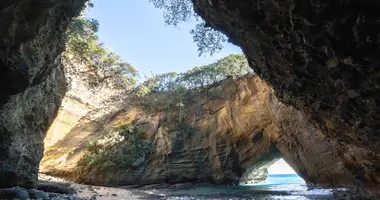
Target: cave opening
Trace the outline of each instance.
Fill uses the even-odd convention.
[[[260,156],[247,161],[242,163],[244,170],[242,175],[239,181],[240,185],[268,185],[291,184],[305,184],[304,179],[300,177],[294,169],[285,161],[284,156],[279,149],[276,144],[271,143],[266,151],[262,152]]]
[[[260,163],[260,166],[255,165],[249,169],[247,169],[241,178],[240,185],[267,185],[290,184],[304,184],[305,182],[287,162],[283,158],[279,157],[276,157],[268,161],[267,159],[265,163]]]
[[[331,16],[322,19],[332,18],[332,21],[324,20],[320,21],[311,17],[319,23],[294,19],[303,23],[299,31],[292,32],[302,35],[303,43],[294,42],[292,38],[299,38],[293,35],[289,36],[285,33],[284,37],[280,34],[276,34],[272,34],[271,25],[267,30],[266,23],[277,27],[274,22],[278,22],[275,17],[282,17],[275,14],[266,18],[260,19],[262,13],[256,14],[260,16],[255,20],[262,20],[262,23],[257,26],[251,26],[253,22],[248,20],[249,24],[238,14],[230,17],[226,16],[223,18],[231,20],[232,27],[239,26],[242,31],[238,33],[230,33],[234,38],[229,38],[229,41],[234,41],[243,47],[251,67],[257,68],[257,73],[268,81],[278,95],[280,102],[284,102],[284,105],[300,110],[300,115],[290,119],[278,117],[274,120],[265,115],[262,120],[256,120],[268,124],[264,125],[260,124],[260,128],[272,125],[277,132],[277,130],[288,129],[278,133],[283,138],[275,136],[277,141],[272,141],[275,134],[270,137],[266,138],[264,133],[260,132],[252,137],[248,137],[252,143],[258,143],[266,145],[272,142],[277,142],[281,143],[283,152],[288,151],[283,156],[292,161],[292,166],[298,167],[297,171],[301,175],[310,183],[319,184],[323,184],[327,186],[350,185],[359,185],[359,187],[374,187],[377,189],[379,185],[377,169],[379,165],[377,161],[379,156],[374,149],[378,141],[371,139],[374,128],[369,125],[375,124],[377,111],[376,102],[378,100],[375,96],[366,93],[375,93],[376,80],[379,76],[373,65],[377,63],[373,56],[373,52],[366,51],[358,56],[354,54],[365,48],[370,46],[368,50],[372,49],[375,32],[369,36],[360,33],[356,38],[356,32],[368,32],[369,28],[374,26],[376,20],[363,20],[364,16],[370,19],[375,18],[372,12],[365,13],[367,6],[363,6],[358,12],[351,12],[355,14],[362,12],[361,18],[356,20],[356,24],[354,30],[355,41],[351,37],[339,37],[341,27],[355,21],[356,16],[350,16],[345,12],[338,12]],[[4,186],[10,187],[14,185],[20,185],[25,187],[36,186],[36,174],[43,150],[43,144],[41,141],[45,135],[45,131],[51,124],[63,97],[65,92],[64,70],[59,68],[61,57],[60,53],[64,45],[62,37],[64,29],[70,19],[72,10],[78,10],[81,8],[74,8],[77,3],[66,4],[65,2],[55,5],[55,3],[48,3],[46,8],[50,9],[49,12],[40,12],[41,16],[23,19],[29,15],[18,15],[20,8],[22,10],[27,9],[33,12],[33,3],[26,1],[6,8],[7,12],[15,14],[9,18],[12,26],[10,33],[4,33],[4,44],[1,45],[4,52],[0,62],[1,70],[6,76],[0,75],[2,77],[7,77],[1,82],[10,87],[0,89],[1,92],[6,94],[4,98],[0,98],[1,112],[0,142],[2,169],[2,176],[1,181]],[[149,33],[154,28],[154,36],[160,36],[155,40],[164,42],[160,45],[154,45],[151,41],[147,41],[153,37],[138,33],[133,37],[124,34],[130,33],[134,30],[142,30],[128,26],[120,26],[109,23],[105,23],[115,27],[128,27],[129,31],[114,31],[108,28],[102,29],[112,33],[119,32],[123,33],[123,37],[130,38],[139,46],[145,41],[150,47],[157,46],[157,49],[141,47],[142,53],[141,59],[149,61],[154,64],[144,63],[150,70],[150,66],[166,71],[163,66],[170,68],[171,66],[166,63],[160,65],[157,60],[174,60],[179,56],[166,50],[163,47],[171,46],[171,43],[177,43],[180,47],[187,46],[183,49],[189,49],[184,41],[175,42],[175,36],[165,33],[161,35],[155,26],[144,23],[135,23],[142,24],[149,29],[143,31]],[[207,132],[207,136],[197,138],[192,140],[194,144],[193,149],[195,153],[188,157],[194,160],[191,164],[185,163],[167,162],[169,166],[177,166],[178,163],[183,165],[185,169],[197,166],[197,170],[203,172],[208,175],[210,171],[219,173],[223,175],[223,171],[209,170],[203,170],[210,165],[203,163],[207,161],[208,156],[204,156],[205,152],[210,149],[216,149],[217,165],[220,163],[228,165],[231,157],[240,162],[238,155],[235,151],[231,151],[225,150],[231,148],[218,148],[221,147],[226,147],[228,143],[215,145],[217,148],[200,147],[196,146],[204,141],[208,136]],[[255,168],[251,167],[253,170],[262,169],[261,162],[270,167],[265,168],[262,173],[266,176],[264,183],[272,181],[270,175],[282,175],[281,179],[286,175],[292,175],[300,178],[286,163],[278,154],[270,154],[267,159],[272,159],[270,162],[264,159],[259,159],[260,164],[255,164]],[[214,119],[221,119],[221,121],[214,120],[209,122],[217,122],[209,126],[212,131],[223,126],[222,124],[238,124],[239,120],[233,116],[237,109],[228,109],[232,114],[228,113],[224,116],[232,116],[230,120],[224,120],[229,118],[219,117]],[[97,124],[100,120],[92,124],[91,129],[87,127],[82,129],[89,141],[84,140],[81,144],[81,149],[92,147],[86,143],[92,144],[90,134],[99,130],[105,126]],[[178,122],[184,121],[182,97],[176,99],[178,102],[161,101],[169,110],[175,106],[179,107]],[[303,68],[298,69],[296,65],[305,65],[304,60],[309,60],[316,63],[310,63],[310,65],[306,65],[307,71],[316,76],[315,78],[322,77],[319,85],[315,80],[304,79],[310,75],[298,72]],[[217,29],[222,31],[223,25],[218,23],[218,15],[213,16],[208,12],[218,8],[215,4],[204,8],[209,18],[211,24],[221,26]],[[265,102],[263,109],[265,114],[269,113],[282,114],[275,109],[280,108],[283,104],[273,104]],[[94,103],[93,108],[89,106],[91,103],[78,101],[85,113],[92,113],[99,111],[100,106]],[[145,12],[126,12],[124,8],[119,4],[112,4],[123,9],[121,12],[111,9],[114,13],[133,13],[132,17],[124,17],[135,21],[140,18],[135,13],[145,15],[149,12],[144,8]],[[234,159],[232,166],[231,180],[236,181],[241,175],[240,171],[241,167]],[[93,94],[91,90],[85,88],[76,90],[85,99],[91,100]],[[344,48],[335,47],[338,40],[342,43],[351,44],[350,49],[342,53]],[[69,149],[64,153],[70,153],[56,159],[59,163],[66,162],[67,155],[72,156],[72,152],[77,153]],[[229,14],[234,12],[238,12],[240,8],[248,9],[250,7],[242,6],[232,9],[233,5],[228,5],[229,11],[224,13]],[[112,162],[99,162],[104,160],[97,159],[99,164],[105,164],[100,167],[109,169],[116,164]],[[55,126],[51,144],[57,140],[56,130],[63,130],[62,126]],[[71,118],[75,119],[90,120],[94,121],[95,117],[82,116],[78,115]],[[128,45],[121,44],[120,40],[115,39],[116,43],[126,46],[134,51],[126,54],[132,55],[139,50]],[[342,108],[346,108],[347,106],[351,106],[351,112],[348,117],[342,114]],[[322,10],[318,3],[312,3],[308,10]],[[324,27],[323,24],[328,30],[313,33],[315,28],[313,24],[317,24],[317,27]],[[211,107],[218,107],[217,111],[224,112],[223,107],[211,105],[204,109],[205,113],[209,111]],[[191,60],[192,58],[186,54],[189,63],[200,66],[201,61]],[[28,41],[18,41],[25,32],[29,35]],[[147,53],[148,49],[153,49],[155,55],[163,53],[155,58],[151,56]],[[96,157],[93,154],[88,163],[85,163],[87,167],[93,164]],[[325,34],[330,34],[336,33],[338,39],[328,36],[327,40],[323,40]],[[137,162],[127,163],[134,167],[144,162],[137,158]],[[342,19],[349,18],[348,22],[336,20],[332,17],[339,17],[343,13]],[[122,99],[114,96],[115,93],[111,90],[109,99]],[[151,124],[160,128],[163,127],[159,120]],[[187,146],[183,148],[178,147],[178,157],[182,156],[182,150],[188,147]],[[264,34],[256,32],[253,28],[263,28]],[[188,62],[180,60],[179,64],[173,64],[174,68]],[[82,139],[75,135],[71,137],[71,141]],[[178,171],[172,170],[178,173],[188,175],[188,171]],[[240,112],[247,115],[253,121],[256,116],[251,116],[246,113],[250,112]],[[76,128],[79,129],[77,125],[73,122],[71,127],[66,129]],[[259,50],[257,44],[263,47],[263,56]],[[164,155],[171,155],[173,149],[165,148],[169,153]],[[111,121],[113,118],[106,116],[103,121]],[[176,53],[182,49],[173,45]],[[247,150],[249,157],[258,155],[259,153],[251,154]],[[318,50],[323,54],[324,58],[319,58]],[[215,98],[219,96],[219,91],[215,89]],[[304,5],[299,4],[296,10],[302,9]],[[289,52],[282,47],[289,45]],[[245,131],[245,126],[239,126],[237,130],[244,129]],[[265,44],[270,42],[274,43],[273,47]],[[161,59],[167,55],[171,55],[169,59]],[[354,74],[359,74],[360,76],[353,80]],[[259,113],[252,109],[252,110],[246,109],[252,113]],[[176,178],[171,171],[167,174]],[[304,114],[307,122],[298,122],[304,119]],[[184,137],[180,136],[178,140],[182,142]],[[97,148],[104,148],[100,145],[93,145]],[[257,150],[258,152],[267,150],[263,148]],[[250,149],[243,145],[242,150]],[[300,16],[305,13],[293,13]],[[158,104],[157,108],[162,108],[162,104]],[[240,123],[249,127],[249,123]],[[228,145],[235,147],[232,141]],[[61,115],[58,115],[57,120],[61,120]],[[363,127],[362,124],[370,126],[369,128]],[[14,63],[6,63],[9,61],[18,61]],[[143,134],[147,137],[154,134]],[[198,9],[202,9],[202,5],[198,5]],[[347,2],[346,8],[356,6],[349,6]],[[230,29],[228,23],[225,29]],[[291,128],[287,129],[286,125],[290,125]],[[247,152],[241,151],[242,156]],[[301,49],[293,47],[299,45]],[[143,63],[135,61],[130,61],[134,63]],[[168,147],[165,142],[162,146]],[[170,38],[166,40],[163,35]],[[255,9],[254,11],[261,10],[267,9]],[[116,38],[113,34],[109,37]],[[252,37],[256,35],[264,37]],[[281,35],[282,38],[278,38],[277,35]],[[87,91],[89,95],[83,95]],[[111,110],[109,107],[103,110]],[[95,154],[97,154],[98,150],[94,150]],[[230,137],[233,133],[228,132]],[[300,57],[302,62],[298,63]],[[267,105],[269,111],[265,110]],[[25,27],[31,30],[24,30]],[[11,84],[16,81],[18,84]],[[326,12],[331,12],[328,8]],[[308,26],[313,27],[308,30]],[[283,27],[279,27],[280,32]],[[9,95],[14,95],[11,99]],[[212,119],[207,117],[202,119]],[[280,121],[278,125],[274,123]],[[139,142],[143,140],[133,140]],[[173,141],[174,146],[178,146]],[[57,26],[60,30],[56,31]],[[141,39],[136,36],[142,36]],[[199,109],[193,109],[194,112]],[[180,161],[186,159],[177,159]],[[28,9],[29,4],[32,6]],[[105,15],[109,16],[110,12]],[[355,42],[358,44],[354,47]],[[216,20],[215,24],[212,20]],[[208,22],[204,27],[208,26]],[[331,75],[332,79],[328,79]],[[94,84],[90,80],[89,83]],[[271,102],[273,98],[269,98]],[[165,120],[169,121],[165,116]],[[148,149],[150,152],[154,150]],[[273,160],[274,164],[270,164]],[[124,21],[123,23],[130,24]],[[21,49],[17,48],[19,45]],[[11,44],[12,46],[6,47]],[[145,157],[145,155],[139,157]]]
[[[282,158],[281,158],[274,163],[268,167],[267,172],[268,170],[268,175],[264,182],[266,184],[301,184],[305,183],[305,182],[286,161]]]

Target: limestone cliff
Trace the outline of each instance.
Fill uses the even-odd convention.
[[[77,125],[77,122],[83,118],[90,120],[118,111],[122,106],[127,93],[127,88],[118,86],[119,84],[115,83],[119,79],[101,79],[101,78],[96,71],[101,69],[92,69],[89,65],[81,64],[77,61],[69,56],[65,59],[63,64],[67,83],[68,83],[68,88],[66,94],[63,99],[60,109],[56,118],[49,129],[44,140],[45,148],[54,144],[61,139],[64,138],[69,131]]]
[[[338,1],[312,0],[313,1],[295,0],[243,0],[239,1],[225,0],[212,1],[204,0],[194,0],[195,10],[209,25],[226,34],[230,41],[241,47],[246,55],[251,66],[257,74],[271,85],[280,101],[301,110],[323,135],[342,148],[334,148],[338,156],[344,161],[343,165],[348,169],[355,180],[347,179],[345,183],[352,186],[358,181],[368,187],[380,188],[380,142],[379,134],[380,130],[380,89],[380,55],[379,47],[380,37],[379,11],[380,5],[377,1],[362,1],[358,0]],[[325,168],[330,166],[320,166]]]
[[[43,151],[43,139],[47,130],[54,118],[65,92],[66,85],[60,57],[64,44],[63,34],[71,17],[79,13],[84,4],[85,0],[64,1],[52,0],[39,1],[27,0],[3,0],[0,4],[0,24],[1,28],[0,35],[1,39],[0,46],[0,142],[0,188],[18,185],[26,187],[32,187],[36,185],[39,164]]]
[[[54,145],[47,148],[41,163],[41,172],[55,175],[86,183],[104,185],[149,184],[166,182],[170,183],[187,182],[208,182],[222,184],[252,181],[249,174],[260,174],[259,180],[265,178],[265,168],[276,160],[282,157],[293,166],[296,171],[309,183],[321,183],[338,185],[355,179],[338,153],[344,147],[325,136],[311,125],[307,121],[300,112],[279,102],[274,95],[272,89],[258,77],[245,77],[236,81],[228,79],[218,86],[223,92],[223,98],[210,98],[210,93],[198,92],[193,91],[185,101],[186,107],[181,110],[175,108],[170,112],[147,112],[131,100],[127,107],[113,116],[107,115],[92,121],[83,119],[61,140]],[[148,98],[158,98],[159,93],[154,93]]]

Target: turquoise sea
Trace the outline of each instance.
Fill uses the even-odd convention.
[[[253,184],[256,186],[263,185],[268,185],[285,184],[305,184],[304,180],[299,176],[296,174],[269,174],[265,182],[257,184]]]
[[[257,184],[230,186],[201,186],[178,189],[155,190],[147,191],[152,194],[158,194],[162,196],[160,199],[165,200],[214,200],[218,199],[223,200],[248,200],[257,199],[270,200],[275,199],[298,200],[326,200],[335,199],[332,189],[321,189],[308,187],[303,180],[303,179],[296,174],[273,174],[268,176],[265,182]],[[335,189],[334,191],[340,190],[344,192],[344,189]]]

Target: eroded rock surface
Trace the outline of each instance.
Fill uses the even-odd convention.
[[[0,39],[0,91],[1,95],[0,100],[0,188],[16,186],[31,187],[36,185],[39,162],[42,157],[43,149],[43,139],[55,116],[62,99],[65,93],[66,85],[63,71],[60,61],[60,54],[64,47],[64,39],[63,35],[70,17],[79,13],[84,4],[85,0],[64,1],[52,0],[43,1],[23,0],[5,0],[0,2]]]
[[[159,183],[179,183],[184,182],[201,183],[205,182],[223,184],[264,180],[266,167],[282,156],[307,182],[331,185],[339,185],[349,182],[357,181],[345,164],[345,160],[338,153],[344,146],[328,138],[309,123],[301,112],[278,101],[270,87],[258,77],[246,77],[235,81],[229,78],[218,87],[222,88],[224,99],[211,99],[201,91],[190,94],[193,103],[187,105],[180,116],[177,109],[167,112],[154,113],[145,111],[131,102],[128,107],[113,116],[107,115],[92,121],[82,120],[60,141],[46,149],[41,165],[41,172],[63,177],[88,184],[111,185],[141,185]],[[132,133],[134,138],[135,143],[131,143]],[[179,116],[184,118],[179,124]],[[139,155],[135,157],[128,156],[134,154]]]
[[[195,10],[209,25],[223,32],[229,37],[230,41],[241,47],[248,58],[250,65],[258,75],[272,86],[281,102],[301,110],[323,135],[335,144],[332,151],[344,161],[341,165],[348,169],[354,178],[343,181],[344,177],[331,177],[353,186],[358,182],[367,187],[380,187],[380,134],[380,95],[380,54],[379,50],[380,34],[379,14],[376,10],[380,8],[378,1],[362,1],[358,0],[342,1],[336,1],[314,0],[310,1],[298,0],[247,0],[238,1],[226,0],[211,1],[205,0],[194,0]],[[332,167],[324,164],[322,168]]]
[[[65,56],[69,57],[63,61],[65,75],[68,86],[67,90],[56,118],[49,129],[44,140],[45,147],[53,145],[61,139],[65,137],[67,133],[76,126],[79,120],[87,120],[91,121],[104,116],[113,114],[121,109],[125,103],[124,101],[128,91],[126,87],[122,87],[117,83],[118,79],[107,79],[101,80],[101,78],[96,72],[102,69],[91,69],[89,65],[83,64],[68,55]]]

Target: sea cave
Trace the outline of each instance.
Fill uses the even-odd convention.
[[[189,55],[184,56],[194,60],[185,71],[147,75],[148,68],[140,77],[137,69],[103,43],[99,34],[99,22],[87,13],[100,2],[81,0],[4,0],[0,4],[1,13],[0,72],[1,89],[0,106],[0,199],[53,199],[64,193],[69,196],[79,192],[49,183],[40,177],[58,178],[71,183],[101,187],[162,188],[206,185],[219,186],[262,183],[268,176],[268,167],[280,160],[284,160],[304,182],[306,186],[327,189],[345,188],[344,192],[339,191],[337,195],[355,199],[376,199],[380,193],[380,73],[380,4],[373,0],[326,1],[322,0],[181,0],[145,0],[155,11],[164,16],[160,26],[178,26],[189,21],[196,27],[189,33],[194,41],[194,54],[216,54],[222,50],[224,40],[241,51],[201,64]],[[137,33],[148,41],[158,26]],[[123,193],[96,198],[103,199],[121,198],[128,191],[124,188]],[[143,60],[159,62],[153,53],[146,53]],[[115,38],[124,34],[114,31]],[[184,40],[183,49],[189,48]],[[133,21],[139,23],[137,16]]]

